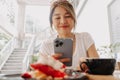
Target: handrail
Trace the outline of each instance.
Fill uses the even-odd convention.
[[[1,51],[0,54],[0,71],[6,61],[7,60],[14,49],[15,47],[15,38],[13,37],[5,46]]]
[[[35,36],[33,36],[31,40],[30,45],[29,45],[26,53],[22,63],[22,72],[23,72],[27,71],[29,66],[30,60],[30,55],[34,54],[33,53],[35,40]]]

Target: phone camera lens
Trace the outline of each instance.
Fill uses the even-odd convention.
[[[59,40],[56,40],[55,43],[59,43]]]
[[[55,46],[58,47],[59,47],[59,46],[58,42]]]
[[[62,46],[63,44],[63,42],[60,42],[59,45]]]

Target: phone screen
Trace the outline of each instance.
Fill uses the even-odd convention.
[[[67,66],[72,66],[72,61],[73,47],[73,41],[74,40],[70,39],[56,38],[54,41],[54,52],[57,53],[61,53],[62,55],[61,59],[62,58],[70,58],[70,61],[68,62],[63,63]]]

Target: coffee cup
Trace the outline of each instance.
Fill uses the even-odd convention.
[[[102,75],[112,75],[114,71],[116,62],[116,60],[112,58],[101,58],[103,59],[97,58],[87,58],[86,61],[81,63],[80,66],[81,70],[84,71],[85,71],[83,65],[82,67],[83,64],[87,66],[88,70],[87,73],[91,74]]]

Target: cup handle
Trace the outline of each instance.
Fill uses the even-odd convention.
[[[82,62],[81,64],[80,62],[80,67],[83,72],[84,70],[82,66],[82,64],[88,65],[87,64],[86,62]]]
[[[88,62],[82,62],[80,65],[81,70],[86,73],[91,73],[91,72],[88,68],[87,70],[83,69],[82,64],[86,64],[84,65],[88,66],[87,63]]]

